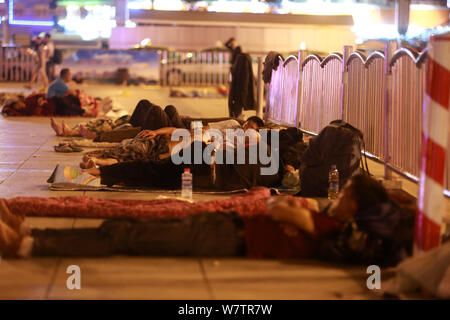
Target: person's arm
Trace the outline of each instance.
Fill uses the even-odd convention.
[[[312,216],[312,210],[317,209],[317,202],[312,199],[304,199],[308,202],[306,206],[300,206],[299,202],[293,199],[286,198],[282,197],[274,198],[267,202],[268,210],[268,214],[273,220],[281,222],[287,223],[301,230],[311,234],[315,232],[315,227],[314,220]]]
[[[137,136],[137,138],[146,138],[151,139],[157,136],[162,135],[170,135],[178,128],[174,127],[164,127],[166,128],[162,128],[155,130],[144,130],[140,132]]]
[[[272,207],[268,212],[268,214],[273,220],[281,222],[287,223],[301,230],[311,234],[315,233],[315,227],[313,219],[310,210],[303,208],[295,208],[283,203],[281,203]]]

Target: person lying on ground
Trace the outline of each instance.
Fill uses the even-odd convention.
[[[98,132],[91,130],[85,126],[81,125],[77,128],[71,130],[67,130],[68,134],[75,136],[80,135],[88,139],[93,139],[97,142],[120,142],[124,140],[133,138],[143,130],[155,130],[167,127],[185,128],[189,130],[196,119],[185,116],[180,116],[176,108],[172,105],[168,105],[163,109],[147,100],[143,99],[136,106],[129,120],[130,127],[126,128],[112,128],[112,130],[105,130]],[[233,119],[216,118],[206,119],[211,128],[216,128],[221,130],[227,128],[235,128],[240,126],[239,122]],[[262,127],[264,123],[259,117],[252,117],[247,120],[250,120],[258,125],[258,127]],[[56,134],[63,131],[60,129],[54,128]]]
[[[167,256],[246,256],[252,258],[315,258],[343,263],[374,264],[381,266],[395,265],[411,253],[413,228],[406,226],[404,213],[389,198],[383,186],[368,176],[356,175],[348,183],[337,198],[326,210],[318,212],[318,206],[310,201],[297,201],[293,198],[273,197],[268,200],[266,214],[248,217],[239,216],[234,213],[219,212],[198,214],[179,219],[168,219],[160,218],[140,220],[123,218],[106,219],[99,228],[28,230],[23,227],[24,218],[10,213],[3,201],[1,206],[0,237],[0,250],[5,257],[24,258],[44,256],[74,256],[93,257],[118,255]]]
[[[63,124],[59,125],[52,120],[51,125],[57,135],[62,136],[81,136],[87,139],[101,140],[101,135],[116,130],[115,135],[123,136],[117,141],[113,142],[119,142],[125,139],[134,138],[138,133],[144,129],[149,129],[154,130],[170,126],[181,128],[185,127],[175,107],[170,105],[164,109],[144,99],[139,101],[134,110],[131,116],[121,117],[115,120],[107,119],[101,119],[101,130],[98,130],[97,122],[93,127],[92,125],[80,124],[71,129]],[[128,124],[128,126],[123,125]]]
[[[6,116],[79,116],[92,117],[98,115],[98,99],[93,98],[80,90],[76,90],[73,95],[49,98],[44,93],[32,93],[26,97],[23,95],[17,95],[9,98],[4,101],[2,110],[2,114]]]
[[[64,97],[56,100],[47,98],[45,94],[41,93],[33,93],[25,97],[20,95],[14,98],[7,99],[3,104],[2,113],[5,116],[72,116],[95,117],[98,112],[98,105],[97,100],[80,91],[77,91],[77,97],[73,96]]]
[[[278,168],[271,157],[270,148],[266,148],[269,162],[261,161],[260,154],[254,163],[249,162],[249,156],[252,151],[250,147],[240,146],[231,150],[227,149],[220,152],[215,152],[216,162],[212,150],[208,145],[201,141],[194,141],[185,147],[177,141],[171,141],[166,144],[167,148],[165,153],[160,154],[159,159],[145,161],[139,160],[124,162],[97,167],[87,168],[84,172],[101,178],[101,183],[108,186],[123,184],[132,187],[166,189],[174,190],[181,187],[181,176],[186,166],[190,167],[193,175],[193,190],[210,188],[221,190],[249,189],[255,186],[275,187],[279,184]],[[238,163],[237,157],[241,152],[245,157],[243,163]],[[265,175],[261,174],[262,167],[272,171]],[[207,160],[202,156],[209,152],[212,159]],[[197,162],[199,154],[203,157]],[[217,161],[219,157],[226,161]],[[233,159],[233,161],[227,161],[228,159]]]
[[[45,94],[39,93],[34,93],[25,97],[20,95],[16,97],[12,98],[6,100],[2,109],[2,114],[6,116],[50,116],[55,114],[55,107],[54,103],[50,100],[46,98]]]
[[[156,161],[168,158],[180,141],[171,141],[171,135],[179,128],[173,127],[167,127],[154,130],[145,130],[140,132],[136,138],[124,140],[120,146],[91,152],[83,156],[80,167],[84,169],[95,167],[96,165],[101,166],[110,165],[121,162],[134,161]],[[233,124],[224,123],[215,126],[212,124],[203,128],[201,137],[196,137],[193,128],[189,132],[191,143],[195,139],[200,139],[206,143],[214,143],[216,149],[223,149],[228,148],[233,149],[237,147],[234,137],[228,138],[223,130],[224,138],[222,146],[210,136],[208,130],[212,126],[216,128],[223,128],[228,125],[234,127]],[[251,140],[258,144],[260,138],[258,132],[253,128],[258,128],[256,121],[251,119],[243,125],[243,130],[239,133],[245,135],[245,144],[248,146]],[[240,129],[239,123],[236,123]]]
[[[63,119],[59,125],[52,117],[50,120],[50,124],[52,128],[55,132],[57,136],[70,137],[79,137],[81,136],[87,139],[94,139],[97,134],[101,134],[103,132],[108,132],[114,130],[118,130],[122,128],[129,127],[129,122],[130,116],[127,115],[120,117],[115,120],[106,118],[104,119],[95,119],[91,120],[86,123],[77,125],[71,129],[66,123]]]

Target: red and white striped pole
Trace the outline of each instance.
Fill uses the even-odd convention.
[[[447,142],[449,131],[450,74],[450,34],[432,36],[429,43],[429,49],[427,63],[427,77],[423,109],[422,142],[421,165],[421,175],[419,201],[419,210],[416,221],[415,240],[415,246],[416,252],[427,251],[440,245],[442,218],[445,207],[445,200],[443,195],[445,176]]]

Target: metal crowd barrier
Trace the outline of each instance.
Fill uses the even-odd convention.
[[[422,108],[425,86],[425,69],[423,63],[427,56],[427,50],[420,54],[411,49],[401,48],[394,53],[390,62],[389,62],[391,82],[391,93],[389,101],[388,132],[389,159],[386,163],[394,168],[410,174],[414,177],[418,177],[420,173],[421,141]]]
[[[281,116],[280,114],[281,123],[287,125],[295,125],[297,120],[297,107],[298,85],[297,86],[298,78],[298,59],[294,56],[289,56],[279,69],[281,69],[282,79],[282,90],[280,90],[281,98],[281,102],[285,106],[281,110]]]
[[[21,47],[0,47],[0,81],[8,81],[21,82],[30,81],[32,73],[35,66],[35,61],[33,53],[29,48]]]
[[[343,55],[334,53],[324,58],[317,55],[305,56],[305,51],[300,51],[297,59],[290,57],[272,74],[271,82],[268,86],[266,105],[266,120],[285,125],[296,125],[304,131],[315,135],[332,120],[342,119],[358,128],[364,133],[366,145],[365,152],[385,164],[385,174],[387,178],[394,171],[414,181],[418,181],[420,173],[422,107],[425,87],[425,63],[427,56],[427,51],[419,53],[412,49],[402,48],[396,50],[395,43],[388,42],[384,52],[374,52],[367,57],[359,52],[351,52],[351,47],[344,47]],[[446,194],[449,195],[450,183],[450,157],[447,157],[447,165]],[[298,71],[296,76],[295,71],[297,66]],[[450,141],[448,148],[450,154]]]
[[[283,73],[284,69],[283,66],[284,62],[280,57],[279,67],[278,65],[277,69],[272,71],[272,76],[271,81],[269,87],[267,91],[266,102],[266,110],[265,115],[266,119],[279,123],[283,122],[282,121],[281,110],[286,109],[283,105]],[[285,125],[296,125],[296,122]],[[295,104],[298,102],[295,100]],[[297,108],[297,106],[294,107]]]
[[[344,105],[346,108],[343,120],[360,129],[364,134],[366,146],[365,151],[381,159],[384,159],[384,98],[385,88],[384,65],[384,54],[380,52],[374,52],[366,58],[362,53],[354,52],[349,55],[346,64],[345,75],[347,80],[344,91],[345,100]]]
[[[200,86],[223,85],[228,84],[229,76],[231,55],[227,52],[206,52],[178,51],[174,52],[170,51],[162,51],[160,62],[161,84],[164,86]]]
[[[342,59],[342,55],[334,53],[323,59],[316,55],[310,55],[301,63],[302,83],[305,87],[302,93],[300,104],[300,122],[305,130],[312,132],[318,132],[331,121],[340,118],[342,113],[340,105],[341,105]]]

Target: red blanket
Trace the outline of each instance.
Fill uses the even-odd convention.
[[[264,214],[266,210],[265,200],[270,197],[270,190],[263,187],[257,187],[252,189],[247,193],[243,195],[238,195],[225,199],[214,200],[191,203],[177,199],[145,200],[107,199],[78,196],[44,198],[40,197],[19,197],[11,199],[5,199],[7,205],[13,213],[22,214],[29,216],[71,217],[94,218],[106,218],[119,217],[142,218],[153,218],[162,217],[167,218],[184,217],[190,215],[206,212],[228,212],[233,211],[242,216],[250,216],[260,214]]]

